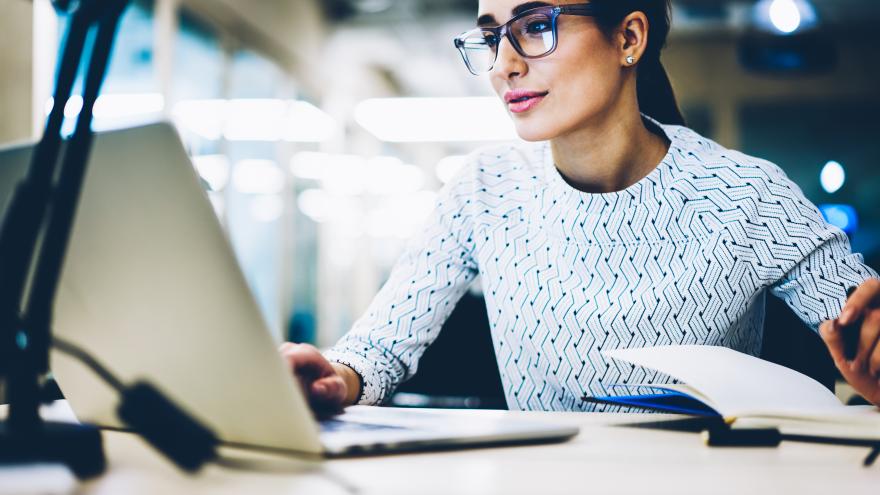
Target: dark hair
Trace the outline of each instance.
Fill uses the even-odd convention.
[[[671,11],[670,0],[591,0],[597,7],[596,21],[609,37],[624,18],[632,12],[641,11],[646,15],[649,25],[649,31],[646,51],[639,62],[637,69],[637,92],[640,111],[661,123],[676,125],[685,125],[685,121],[678,106],[671,83],[660,59],[662,49],[665,44],[670,28]]]

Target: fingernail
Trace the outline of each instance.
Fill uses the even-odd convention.
[[[853,310],[850,308],[845,308],[842,312],[839,318],[840,323],[845,326],[849,324],[853,314]]]
[[[312,386],[315,393],[322,394],[326,393],[326,386],[323,384],[316,384]]]

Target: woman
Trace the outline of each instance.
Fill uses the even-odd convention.
[[[397,385],[415,373],[418,361],[471,281],[481,274],[497,360],[510,409],[593,410],[585,397],[606,394],[611,383],[646,383],[667,378],[605,359],[602,349],[670,344],[722,345],[754,355],[760,351],[766,291],[784,299],[805,322],[820,331],[844,377],[869,400],[880,405],[880,309],[880,283],[841,231],[826,224],[817,210],[775,165],[724,148],[686,128],[659,58],[669,28],[669,0],[606,0],[521,3],[517,0],[481,0],[478,27],[455,40],[471,73],[488,73],[496,93],[505,102],[518,133],[529,144],[501,146],[472,154],[469,167],[441,192],[437,209],[423,233],[413,240],[365,314],[338,344],[323,355],[311,346],[286,343],[280,348],[316,408],[354,404],[384,402]],[[858,355],[851,363],[843,356],[842,327],[863,319]],[[858,288],[847,301],[848,288]]]

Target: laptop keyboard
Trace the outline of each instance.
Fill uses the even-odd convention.
[[[322,433],[357,432],[363,432],[384,431],[405,429],[404,427],[380,424],[365,423],[350,421],[346,421],[335,419],[326,419],[319,422],[320,428]]]

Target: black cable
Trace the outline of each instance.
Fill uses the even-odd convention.
[[[876,439],[814,436],[816,435],[788,434],[783,433],[777,428],[733,428],[726,425],[707,429],[702,432],[703,440],[708,446],[717,447],[776,447],[783,441],[859,447],[868,447],[872,449],[863,462],[864,467],[870,467],[880,454],[880,446]]]
[[[122,395],[127,389],[123,382],[95,358],[82,348],[71,342],[55,335],[52,344],[53,348],[78,360],[84,364],[109,385]],[[226,441],[218,441],[218,445],[242,450],[272,454],[299,459],[305,461],[318,462],[324,459],[321,455],[280,449],[276,449]],[[255,466],[246,461],[241,461],[223,457],[217,457],[211,463],[228,468],[253,470]],[[137,435],[137,430],[120,430],[124,431],[131,431]]]
[[[204,464],[217,458],[216,450],[219,441],[213,432],[194,417],[174,403],[155,387],[146,382],[140,381],[128,386],[85,350],[71,342],[55,336],[52,342],[54,348],[79,360],[113,388],[120,395],[120,402],[116,411],[119,418],[134,432],[141,436],[179,467],[187,471],[194,472],[201,468]]]
[[[72,343],[56,335],[53,337],[52,346],[59,351],[78,359],[114,389],[121,394],[126,388],[122,381],[111,372],[96,359],[83,349]]]

